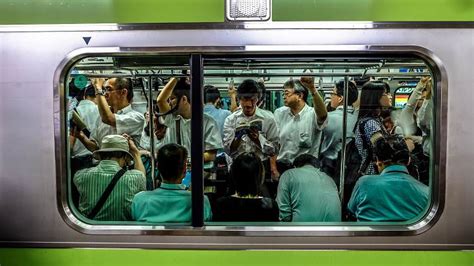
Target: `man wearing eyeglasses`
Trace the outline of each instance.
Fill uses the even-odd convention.
[[[140,139],[145,123],[144,115],[132,109],[131,104],[133,97],[133,90],[131,80],[126,78],[113,78],[106,80],[102,78],[92,79],[92,83],[95,89],[100,118],[97,123],[97,129],[93,131],[90,138],[81,133],[79,134],[78,138],[90,151],[94,151],[100,148],[99,144],[105,136],[110,135],[122,134],[126,133],[133,139],[134,143],[140,143]]]
[[[257,107],[261,88],[257,82],[248,78],[240,84],[237,89],[237,94],[240,104],[240,108],[226,118],[223,131],[224,135],[223,140],[226,151],[233,159],[242,153],[247,152],[254,152],[266,164],[270,171],[272,179],[278,180],[279,174],[276,165],[276,155],[278,154],[279,146],[278,129],[272,113],[266,110],[261,109]]]
[[[305,154],[310,154],[317,158],[322,130],[326,125],[327,112],[324,103],[315,86],[313,77],[301,77],[300,80],[289,80],[283,85],[284,106],[277,109],[274,114],[280,132],[279,136],[281,145],[280,152],[278,156],[278,164],[281,173],[291,167],[294,160],[298,155]],[[309,92],[312,95],[313,107],[308,106],[306,103]]]

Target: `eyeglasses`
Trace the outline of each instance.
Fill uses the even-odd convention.
[[[292,95],[297,93],[295,91],[285,90],[284,89],[283,94],[285,97],[288,97]]]
[[[343,97],[335,92],[330,92],[329,94],[332,96],[336,96]]]
[[[117,91],[124,89],[122,88],[113,90],[110,86],[104,88],[105,93],[109,93]]]

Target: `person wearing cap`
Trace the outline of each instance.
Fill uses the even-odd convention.
[[[275,110],[274,115],[279,129],[280,149],[277,160],[281,173],[290,167],[297,156],[303,154],[311,154],[318,159],[318,155],[322,129],[326,126],[327,111],[322,98],[317,91],[315,86],[313,77],[301,77],[300,80],[289,80],[285,82],[283,88],[284,106]],[[308,106],[306,103],[309,92],[312,95],[313,107]]]
[[[344,80],[339,80],[335,85],[331,93],[330,106],[336,110],[328,113],[328,121],[327,126],[323,129],[323,133],[320,151],[320,161],[322,165],[321,169],[334,179],[340,178],[336,174],[338,171],[337,166],[338,168],[337,161],[338,155],[342,148],[344,106],[344,102],[347,98],[347,112],[346,137],[351,139],[354,135],[353,130],[357,121],[358,116],[358,112],[354,109],[352,105],[358,98],[358,91],[356,85],[351,81],[348,82],[348,96],[344,97]]]
[[[116,184],[103,206],[97,213],[93,219],[95,220],[116,221],[122,221],[131,220],[131,203],[135,194],[146,189],[145,169],[141,160],[139,151],[130,136],[125,135],[110,135],[106,136],[102,139],[101,148],[93,152],[93,157],[101,162],[95,167],[81,170],[76,173],[73,180],[79,192],[79,210],[84,216],[88,216],[94,208],[112,179],[118,171],[134,162],[134,169],[125,171]]]
[[[237,95],[239,99],[240,108],[226,118],[224,123],[223,138],[224,147],[227,153],[233,158],[245,152],[254,152],[262,161],[266,167],[266,173],[270,172],[272,179],[278,179],[279,175],[276,165],[276,159],[279,149],[279,144],[278,129],[273,114],[266,110],[261,109],[256,105],[261,95],[261,86],[255,80],[247,79],[240,84],[237,89]],[[251,126],[252,121],[259,126]],[[248,127],[243,126],[248,124]]]
[[[126,78],[113,78],[106,80],[102,78],[91,79],[94,87],[97,100],[100,117],[97,121],[97,129],[93,132],[89,138],[82,133],[78,133],[78,138],[88,150],[93,151],[99,149],[103,138],[108,135],[119,134],[126,134],[132,137],[134,143],[140,144],[140,139],[145,123],[144,115],[132,109],[131,104],[133,97],[133,90],[131,80]]]
[[[192,201],[191,196],[191,191],[186,190],[185,186],[181,184],[186,173],[188,152],[183,146],[172,143],[162,146],[157,156],[158,168],[159,172],[162,178],[162,181],[159,187],[152,191],[146,191],[136,194],[132,203],[132,218],[137,221],[161,223],[172,222],[191,222]],[[208,222],[212,217],[211,206],[208,198],[204,195],[204,219]]]
[[[427,207],[429,196],[429,188],[411,176],[410,176],[406,167],[410,160],[408,148],[405,141],[402,137],[395,135],[383,137],[383,133],[376,133],[371,140],[373,144],[376,161],[376,165],[380,174],[378,175],[367,175],[360,178],[356,184],[348,204],[348,210],[355,215],[358,221],[405,221],[413,219],[422,214],[423,210]]]

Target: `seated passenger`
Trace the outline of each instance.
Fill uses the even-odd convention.
[[[409,151],[404,139],[398,136],[392,136],[384,137],[380,134],[378,139],[374,141],[374,151],[376,158],[376,164],[380,175],[367,175],[360,178],[356,184],[348,204],[348,209],[354,214],[358,221],[406,221],[415,218],[422,213],[428,204],[429,188],[409,175],[406,165],[409,163]]]
[[[79,194],[79,210],[82,214],[90,219],[96,220],[115,221],[122,221],[131,220],[131,214],[130,207],[132,200],[136,193],[145,190],[145,170],[141,160],[139,151],[130,136],[110,135],[102,138],[101,148],[93,153],[93,157],[101,162],[95,167],[81,170],[76,173],[73,179],[74,183],[77,187]],[[99,201],[109,185],[117,174],[118,180],[106,200],[101,207],[97,207]],[[130,164],[133,159],[135,169],[131,170],[125,170],[125,167]],[[118,174],[122,170],[121,175]]]
[[[231,177],[236,192],[234,195],[220,198],[217,200],[216,207],[214,211],[214,221],[278,221],[278,207],[276,203],[273,199],[261,196],[260,190],[263,184],[264,168],[260,159],[255,153],[241,153],[234,161],[231,167]]]
[[[281,221],[296,222],[332,222],[341,221],[341,205],[336,185],[332,178],[317,168],[318,160],[313,156],[309,154],[302,154],[294,160],[295,169],[288,170],[282,175],[279,183],[277,199],[279,210],[279,217]]]
[[[108,135],[119,134],[126,134],[131,136],[135,144],[139,145],[142,132],[145,125],[144,115],[132,109],[131,104],[133,97],[133,90],[130,79],[122,78],[111,78],[106,81],[103,79],[93,79],[92,82],[95,89],[100,117],[96,123],[97,127],[89,139],[82,131],[77,137],[84,145],[88,150],[93,151],[99,149],[103,138]]]
[[[132,216],[134,220],[139,221],[160,223],[175,222],[191,222],[191,192],[187,190],[181,183],[186,174],[187,154],[187,150],[182,146],[175,144],[167,144],[160,148],[157,159],[158,163],[158,169],[162,178],[162,182],[160,186],[154,190],[139,193],[133,198],[132,207]],[[204,195],[204,217],[206,221],[210,220],[212,216],[211,208],[208,198]]]

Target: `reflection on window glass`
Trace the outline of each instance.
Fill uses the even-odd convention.
[[[204,61],[204,85],[199,92],[203,97],[204,219],[208,222],[228,223],[232,222],[291,225],[331,222],[397,222],[410,221],[423,215],[429,203],[430,169],[433,78],[427,65],[417,58],[324,58],[272,56],[265,56],[248,58],[207,56]],[[189,56],[116,56],[86,58],[75,64],[67,77],[69,150],[70,162],[70,201],[77,214],[94,221],[105,221],[116,225],[120,221],[136,221],[142,223],[191,223],[192,212],[191,183],[191,142],[191,110]]]
[[[431,75],[426,64],[419,59],[335,59],[287,58],[275,56],[274,58],[208,58],[204,63],[204,112],[215,120],[221,132],[224,149],[218,152],[211,171],[214,181],[207,181],[215,188],[206,193],[210,200],[214,216],[213,221],[242,222],[280,221],[284,222],[407,221],[422,215],[429,202],[429,168],[431,113]]]

